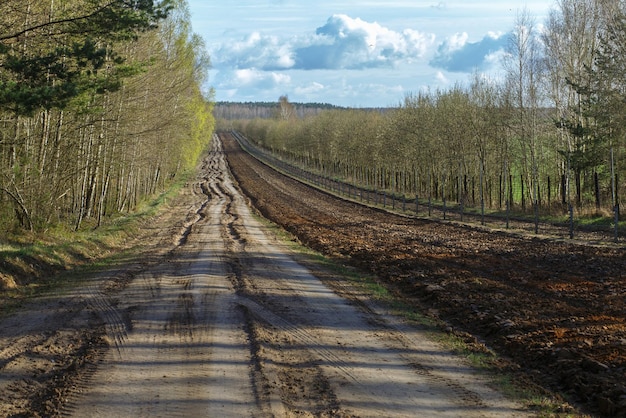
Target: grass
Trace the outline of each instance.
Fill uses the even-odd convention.
[[[138,247],[137,237],[141,235],[142,226],[156,215],[179,193],[188,178],[189,172],[164,192],[141,203],[135,211],[110,218],[100,227],[96,229],[92,220],[86,220],[79,231],[73,231],[70,226],[59,224],[50,226],[44,231],[33,232],[27,231],[14,232],[5,238],[0,238],[0,316],[11,313],[27,300],[40,295],[59,291],[77,285],[85,276],[122,262],[131,256]]]

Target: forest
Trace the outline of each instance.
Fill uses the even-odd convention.
[[[195,167],[200,155],[206,148],[214,126],[210,93],[201,91],[210,62],[201,39],[191,31],[189,8],[185,0],[143,0],[130,2],[119,0],[3,0],[0,4],[0,231],[41,231],[56,226],[74,230],[101,225],[108,217],[133,211],[141,201],[160,192]]]
[[[214,106],[213,114],[216,119],[226,120],[251,119],[261,118],[262,119],[277,117],[280,108],[276,106],[276,102],[216,102]],[[341,109],[341,107],[325,103],[295,103],[291,102],[290,107],[295,112],[295,116],[299,118],[303,118],[316,115],[324,110]]]
[[[383,112],[370,109],[331,109],[305,117],[299,117],[286,96],[281,97],[272,118],[242,119],[228,122],[229,127],[239,130],[255,143],[313,171],[370,188],[408,196],[452,202],[461,205],[557,216],[573,214],[590,218],[602,218],[607,224],[619,222],[619,203],[626,190],[626,142],[624,124],[626,116],[626,8],[623,2],[596,0],[559,0],[546,21],[540,24],[525,11],[519,12],[508,40],[503,77],[490,79],[477,73],[467,85],[457,85],[447,90],[423,91],[407,95],[399,105]]]

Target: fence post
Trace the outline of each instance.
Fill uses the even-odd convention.
[[[463,198],[461,195],[461,198],[459,202],[460,218],[461,222],[465,221],[464,220],[464,207]]]
[[[509,229],[509,215],[512,193],[512,176],[508,172],[508,164],[505,160],[504,167],[504,185],[505,203],[506,209],[505,207],[506,215],[506,229]]]
[[[614,241],[617,243],[619,239],[618,235],[619,217],[619,205],[615,205],[614,208]]]
[[[479,181],[480,183],[479,188],[481,208],[481,225],[485,225],[485,210],[484,187],[484,164],[482,160],[481,159],[480,168],[480,172]],[[501,203],[501,189],[500,191],[500,205]],[[500,182],[501,184],[501,180],[502,176],[500,176]]]
[[[619,182],[618,175],[615,171],[614,151],[612,146],[610,151],[611,163],[611,181],[612,195],[614,215],[614,241],[618,243],[618,231],[620,211],[619,208],[619,194],[618,196]]]
[[[431,217],[432,213],[432,198],[430,194],[429,193],[428,204],[428,216]]]
[[[570,202],[569,205],[569,222],[570,226],[569,231],[569,238],[572,239],[574,238],[574,221],[573,210],[573,206]]]
[[[525,213],[526,208],[525,199],[525,195],[524,180],[523,175],[520,175],[521,193],[521,201],[522,209]]]

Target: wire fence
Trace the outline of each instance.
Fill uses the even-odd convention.
[[[425,196],[395,192],[368,184],[364,185],[346,181],[335,175],[330,175],[303,168],[301,164],[295,163],[257,146],[236,130],[231,133],[246,152],[265,164],[297,180],[327,192],[355,202],[408,216],[427,218],[440,221],[457,222],[483,226],[498,230],[503,230],[567,240],[577,240],[600,244],[617,243],[623,242],[624,231],[619,226],[618,210],[615,210],[615,219],[611,225],[587,225],[578,221],[571,205],[566,208],[569,215],[559,222],[545,219],[539,216],[538,209],[533,202],[518,201],[517,206],[527,205],[533,208],[532,215],[527,215],[520,211],[514,211],[507,197],[499,197],[502,209],[486,211],[485,200],[479,197],[475,185],[465,188],[468,181],[456,182],[458,199],[448,199],[446,193],[430,193]],[[513,179],[507,179],[509,193],[513,193],[512,189],[515,185]],[[524,197],[524,192],[514,191]],[[523,179],[519,184],[523,185]]]

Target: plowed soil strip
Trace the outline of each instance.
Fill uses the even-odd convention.
[[[511,235],[482,228],[398,216],[339,199],[281,175],[244,153],[231,135],[225,132],[222,137],[230,166],[241,188],[262,214],[291,232],[307,245],[343,262],[373,273],[400,296],[445,321],[462,336],[474,341],[470,334],[515,362],[530,380],[556,392],[565,393],[571,402],[584,406],[589,412],[609,416],[626,411],[626,256],[626,248],[590,246],[556,240]]]

